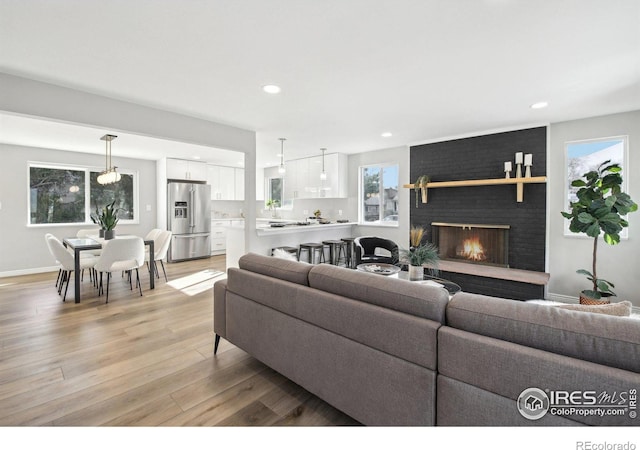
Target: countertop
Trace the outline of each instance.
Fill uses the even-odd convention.
[[[310,231],[317,231],[325,229],[330,229],[350,227],[357,224],[353,222],[338,223],[334,222],[326,224],[297,225],[295,221],[287,221],[285,226],[281,227],[270,227],[269,225],[257,227],[256,232],[258,236],[274,235],[279,234],[300,233]]]

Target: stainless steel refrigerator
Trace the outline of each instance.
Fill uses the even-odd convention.
[[[210,246],[211,208],[211,194],[210,185],[197,183],[168,182],[168,222],[168,228],[173,232],[168,254],[168,261],[172,262],[207,257],[211,254]]]

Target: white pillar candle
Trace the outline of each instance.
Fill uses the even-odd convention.
[[[516,153],[515,154],[515,163],[518,164],[522,164],[523,160],[523,152],[518,152]]]
[[[527,154],[525,155],[524,156],[524,165],[527,166],[531,166],[532,164],[532,154]]]
[[[511,161],[508,161],[504,163],[504,171],[506,172],[510,172],[512,170],[512,166]]]

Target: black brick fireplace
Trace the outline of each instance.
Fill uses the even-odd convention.
[[[433,242],[434,236],[433,223],[472,224],[479,226],[490,226],[498,224],[509,232],[503,235],[506,261],[466,261],[470,263],[483,263],[516,269],[540,272],[545,272],[546,214],[546,184],[524,184],[523,203],[516,202],[516,185],[498,185],[434,188],[428,190],[428,203],[415,207],[415,192],[411,190],[410,211],[411,225],[424,227],[427,231],[427,239]],[[504,178],[504,162],[509,161],[513,164],[515,152],[533,155],[532,176],[546,176],[546,153],[547,131],[546,126],[414,146],[410,150],[410,171],[411,183],[423,174],[430,175],[431,182]],[[475,293],[518,299],[544,298],[544,286],[536,284],[445,271],[442,276],[459,284],[464,291]],[[440,251],[456,253],[456,249],[447,248]],[[443,231],[436,231],[437,239]],[[456,245],[460,254],[460,243]]]

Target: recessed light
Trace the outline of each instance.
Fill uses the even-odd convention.
[[[548,102],[547,102],[541,101],[543,102],[538,102],[531,105],[530,106],[531,109],[540,109],[544,108],[548,106]]]
[[[199,157],[201,156],[195,155],[194,154],[193,159],[198,160],[202,157]]]
[[[275,85],[266,85],[264,86],[263,87],[263,91],[267,93],[274,94],[280,93],[281,89],[279,86]]]
[[[392,135],[392,133],[390,132],[385,132],[381,134],[381,136],[386,138],[387,137],[391,137]]]

